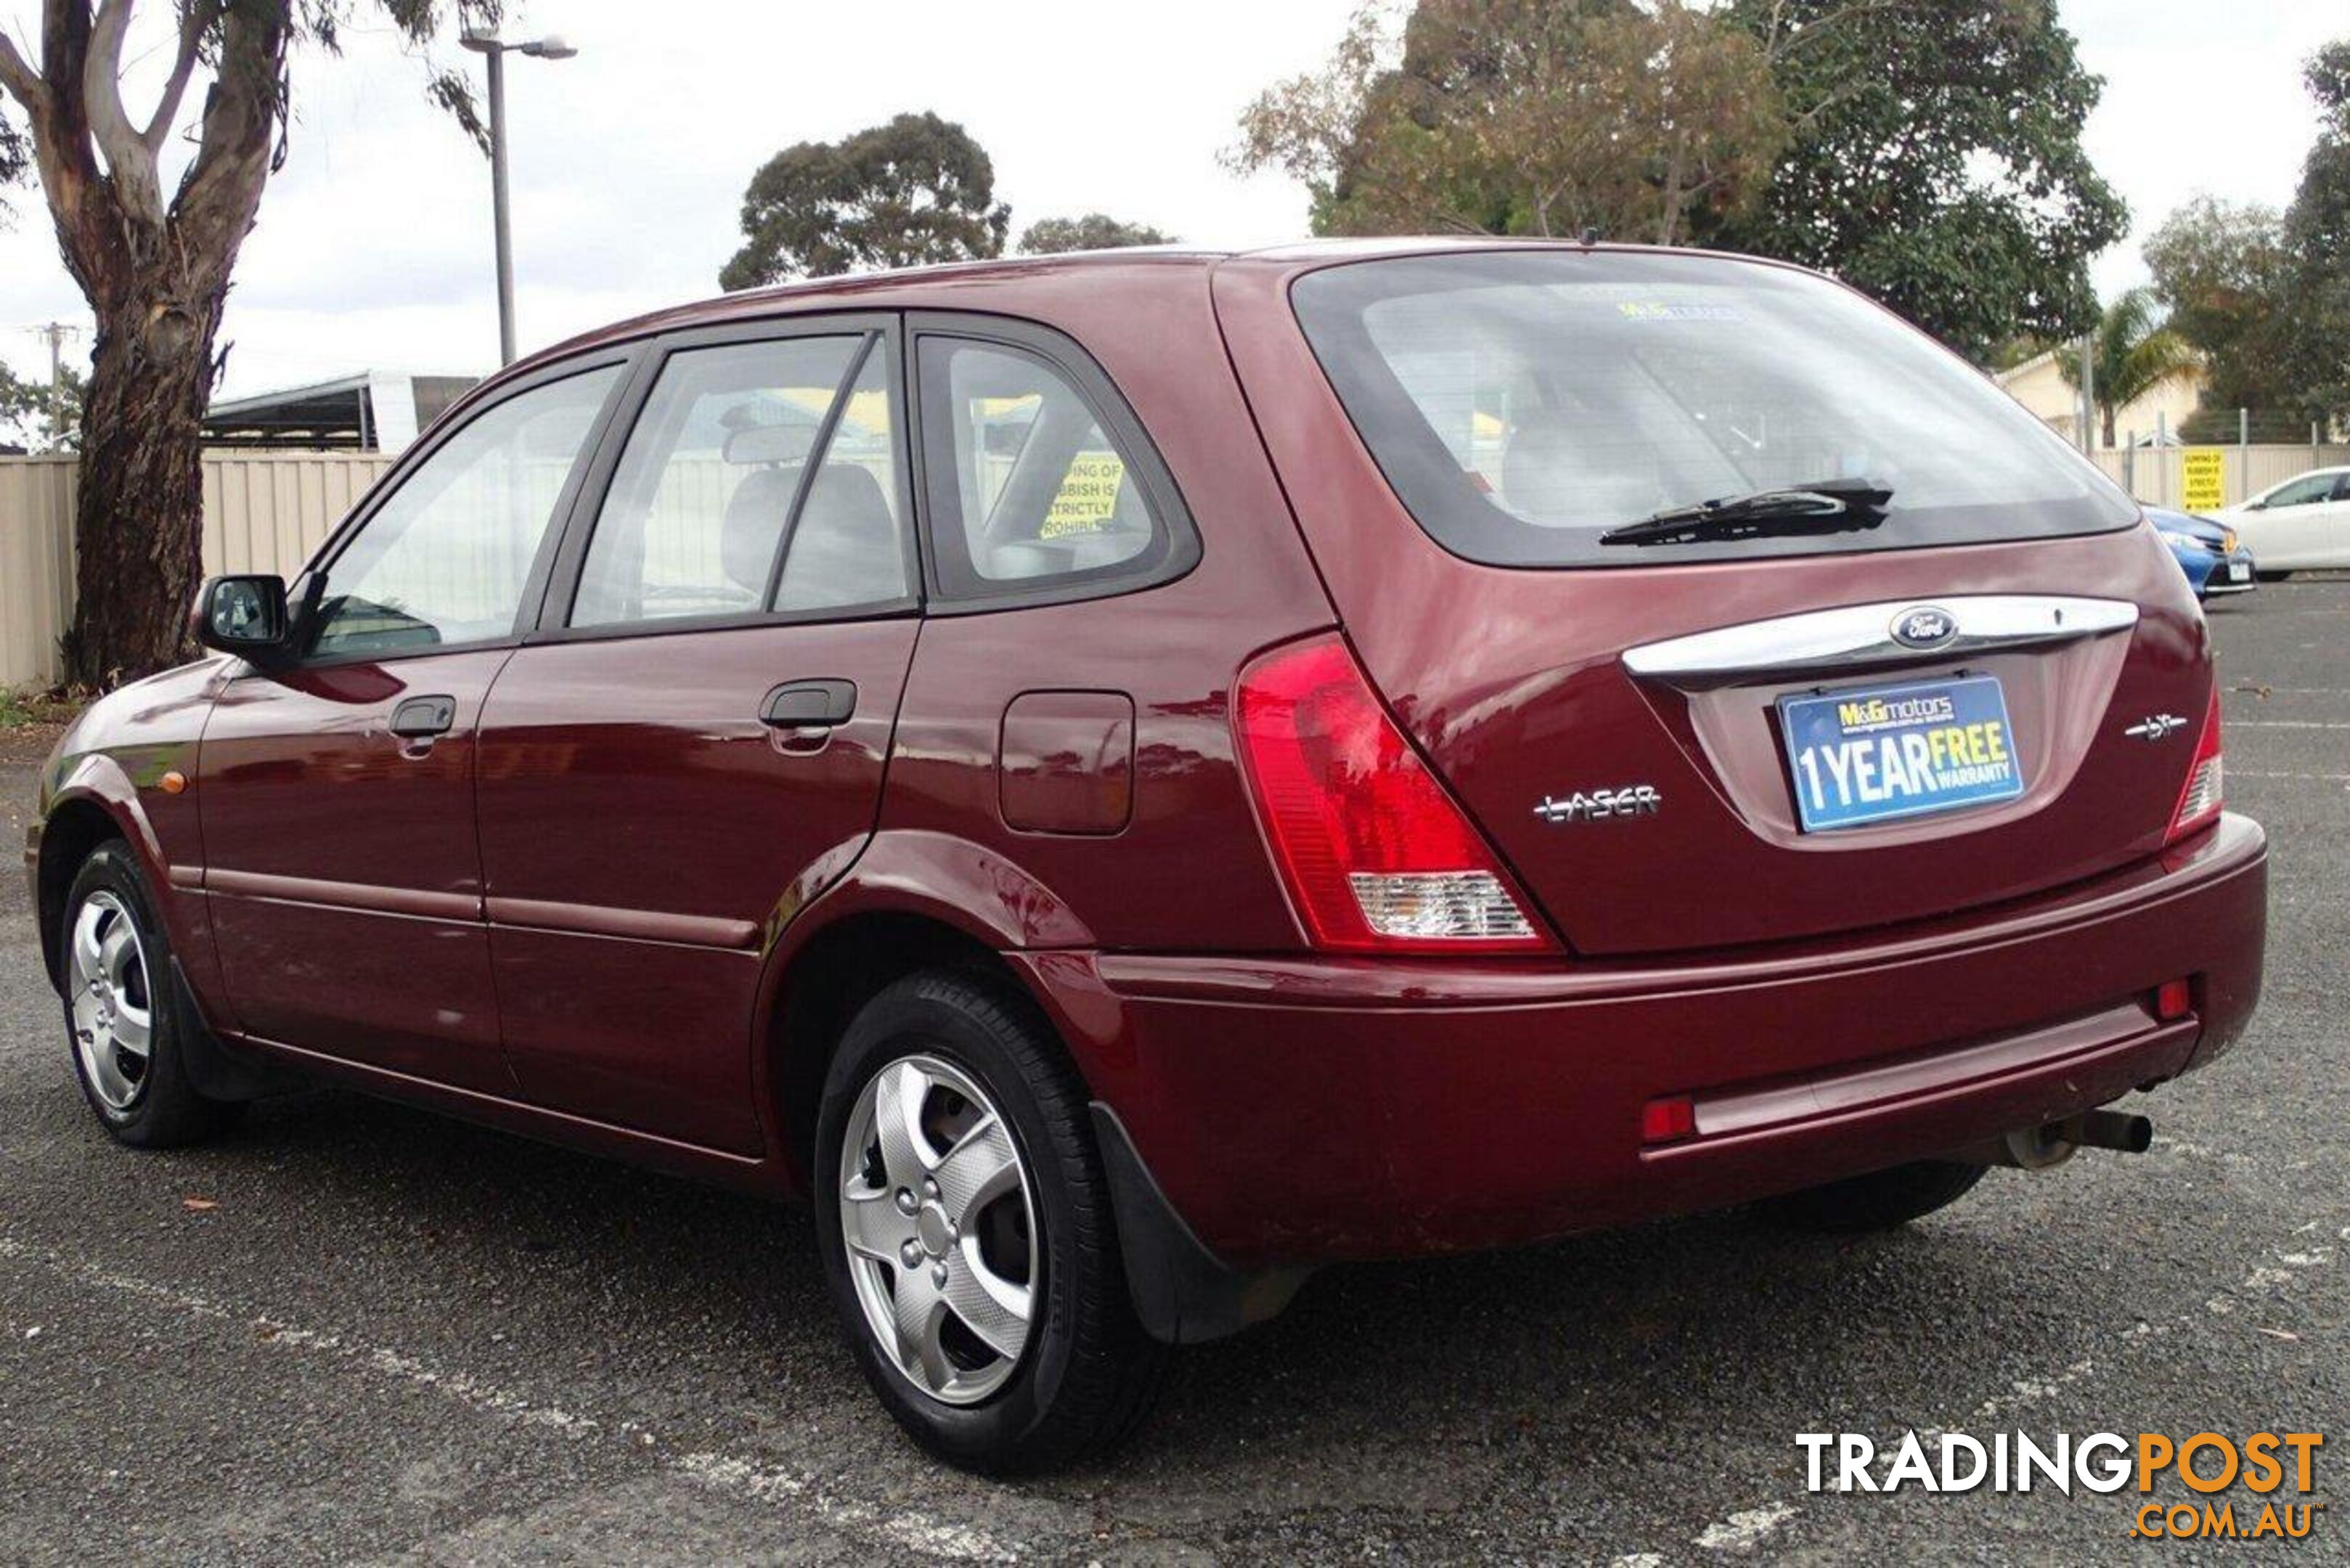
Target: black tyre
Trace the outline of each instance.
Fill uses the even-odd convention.
[[[195,1091],[186,1074],[183,1049],[195,1023],[183,1017],[172,980],[170,939],[154,909],[136,857],[122,841],[109,840],[90,852],[67,894],[59,936],[64,1011],[73,1069],[85,1098],[110,1136],[128,1146],[156,1148],[195,1143],[234,1122],[243,1106],[207,1098]]]
[[[1969,1192],[1983,1177],[1987,1167],[1933,1159],[1908,1164],[1767,1199],[1756,1205],[1754,1212],[1770,1222],[1791,1230],[1826,1234],[1852,1234],[1891,1229],[1950,1205]]]
[[[925,1449],[955,1466],[991,1474],[1038,1471],[1102,1452],[1128,1434],[1145,1414],[1162,1379],[1168,1353],[1141,1331],[1128,1302],[1107,1185],[1088,1123],[1087,1096],[1045,1023],[1024,1000],[983,974],[938,971],[913,975],[879,992],[854,1018],[830,1065],[818,1117],[812,1177],[824,1268],[853,1352],[885,1407]]]

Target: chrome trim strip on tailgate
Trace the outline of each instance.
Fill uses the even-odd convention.
[[[2065,596],[1986,595],[1892,601],[1843,607],[1726,627],[1628,649],[1620,656],[1624,667],[1636,675],[1667,677],[1742,676],[1768,673],[1799,673],[1938,659],[1956,654],[2058,642],[2135,628],[2140,610],[2132,602]],[[1940,610],[1952,621],[1955,629],[1923,647],[1897,639],[1895,623],[1924,609]]]

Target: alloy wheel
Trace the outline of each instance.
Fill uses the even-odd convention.
[[[116,894],[103,889],[92,892],[78,908],[73,927],[68,958],[72,984],[70,1001],[75,1044],[86,1079],[98,1098],[112,1112],[127,1112],[136,1104],[145,1085],[152,1052],[153,995],[146,957],[135,919]]]
[[[998,1392],[1014,1373],[1031,1337],[1042,1269],[1033,1184],[1006,1120],[969,1073],[936,1056],[917,1054],[889,1062],[866,1084],[849,1116],[838,1176],[841,1231],[850,1272],[869,1330],[886,1359],[920,1392],[945,1404],[973,1405]]]

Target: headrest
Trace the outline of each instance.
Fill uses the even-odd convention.
[[[1624,451],[1622,431],[1596,412],[1546,410],[1525,416],[1514,428],[1503,453],[1500,501],[1509,512],[1540,527],[1592,526],[1633,520],[1662,504],[1653,453]]]
[[[849,462],[827,462],[818,468],[802,521],[804,531],[818,517],[830,521],[837,526],[867,524],[877,518],[887,528],[892,516],[889,502],[876,475],[867,467]]]
[[[787,610],[894,599],[906,592],[903,554],[893,510],[879,477],[862,465],[844,462],[825,463],[818,470],[795,533],[777,607]]]
[[[721,524],[722,564],[729,579],[755,594],[764,594],[768,572],[797,486],[800,470],[796,468],[760,468],[745,475],[728,502]]]
[[[1503,499],[1513,512],[1546,520],[1555,515],[1574,486],[1575,461],[1578,455],[1576,423],[1573,416],[1560,410],[1547,410],[1533,413],[1518,422],[1504,447],[1502,472]]]
[[[846,462],[824,463],[818,468],[804,508],[793,554],[796,562],[804,546],[816,551],[844,546],[871,550],[874,539],[886,541],[894,535],[894,514],[877,477],[867,468]],[[803,469],[797,465],[759,469],[744,476],[728,504],[722,524],[722,559],[728,576],[739,586],[762,594]]]
[[[775,424],[744,428],[729,433],[723,449],[723,459],[729,463],[747,465],[796,463],[805,462],[814,444],[816,427],[803,424]]]

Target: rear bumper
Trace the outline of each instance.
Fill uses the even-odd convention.
[[[1182,1233],[1242,1272],[1329,1260],[1412,1255],[1510,1243],[1761,1197],[1957,1148],[2096,1106],[2210,1062],[2235,1041],[2258,1002],[2265,930],[2267,847],[2258,826],[2234,815],[2159,860],[2058,894],[1945,921],[1773,950],[1767,956],[1608,963],[1162,957],[1073,952],[1018,954]],[[1640,1112],[1653,1096],[1688,1094],[1697,1101],[1697,1137],[1644,1148]],[[2150,993],[2179,976],[2193,977],[2194,1010],[2186,1020],[2158,1022]]]

